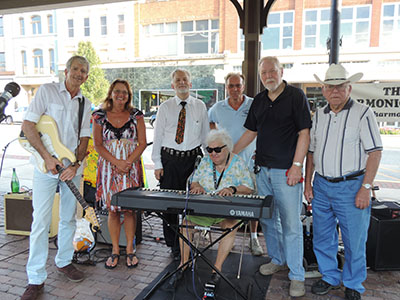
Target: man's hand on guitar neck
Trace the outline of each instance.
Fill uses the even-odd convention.
[[[51,157],[47,159],[46,158],[45,162],[47,170],[48,170],[53,174],[59,174],[59,173],[56,166],[58,165],[59,166],[63,169],[59,177],[61,181],[71,180],[74,178],[79,167],[79,165],[78,164],[74,165],[69,165],[66,169],[64,166],[59,160],[54,157]]]
[[[74,165],[70,164],[60,175],[60,180],[64,181],[68,180],[72,180],[76,175],[77,169],[78,171],[79,166],[78,164]]]
[[[44,159],[45,165],[47,170],[53,174],[54,175],[58,174],[59,173],[57,170],[56,166],[58,165],[64,168],[64,166],[58,159],[54,157],[49,155],[49,157]]]

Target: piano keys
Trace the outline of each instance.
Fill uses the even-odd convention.
[[[187,196],[185,191],[171,190],[149,189],[138,188],[136,189],[127,189],[117,193],[112,196],[111,204],[122,208],[148,211],[174,213],[182,214],[186,210],[186,215],[200,215],[214,217],[226,217],[249,220],[263,218],[271,218],[273,209],[273,196],[244,195],[222,196],[214,194],[201,194],[197,195],[189,194]]]

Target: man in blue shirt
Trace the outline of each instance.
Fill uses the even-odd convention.
[[[247,117],[253,99],[243,94],[245,87],[245,79],[243,75],[239,73],[235,73],[231,72],[225,76],[225,85],[228,96],[225,100],[218,102],[211,107],[209,111],[209,120],[211,129],[224,128],[229,134],[235,144],[246,130],[247,129],[243,126]],[[263,255],[263,250],[259,243],[257,236],[257,230],[258,222],[255,221],[250,222],[251,228],[250,248],[253,255],[258,256]],[[255,139],[253,142],[240,152],[240,156],[249,168],[252,175],[253,157],[256,145]]]

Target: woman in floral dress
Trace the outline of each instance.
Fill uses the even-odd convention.
[[[97,187],[96,200],[101,202],[102,207],[108,209],[109,213],[108,220],[108,226],[112,244],[112,253],[105,263],[105,267],[109,269],[115,268],[118,264],[120,251],[119,246],[119,240],[121,228],[120,215],[124,214],[124,226],[127,244],[126,249],[126,266],[130,268],[137,267],[138,259],[134,253],[133,244],[136,228],[136,213],[131,210],[123,210],[119,207],[111,205],[111,196],[116,193],[128,188],[141,186],[143,182],[143,177],[140,157],[146,147],[146,134],[143,114],[132,106],[132,91],[127,81],[118,79],[111,84],[107,96],[100,109],[92,113],[94,146],[99,155],[97,170]]]

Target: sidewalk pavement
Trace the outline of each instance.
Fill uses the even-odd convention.
[[[133,300],[172,260],[170,256],[169,249],[159,237],[162,237],[162,224],[159,218],[152,218],[143,222],[143,242],[137,246],[137,255],[139,259],[139,266],[133,270],[125,267],[125,257],[121,256],[119,264],[115,270],[108,270],[104,268],[104,260],[110,252],[110,246],[103,244],[98,244],[93,252],[94,254],[93,260],[98,262],[95,266],[77,265],[77,267],[85,273],[85,280],[80,283],[69,282],[64,276],[57,273],[54,261],[56,251],[53,241],[49,240],[49,258],[47,264],[48,278],[45,283],[44,293],[38,298],[42,300],[59,300],[63,299],[88,300]],[[29,242],[28,237],[13,235],[6,235],[2,229],[0,235],[0,300],[15,300],[20,298],[27,284],[27,278],[25,268],[28,256]],[[385,271],[375,272],[368,269],[368,276],[365,282],[366,291],[363,296],[363,300],[376,300],[380,299],[391,300],[400,299],[400,271]],[[280,271],[272,276],[268,291],[265,300],[291,299],[288,294],[290,282],[287,276],[287,271]],[[316,296],[311,293],[311,286],[317,279],[306,279],[305,283],[306,289],[306,296],[297,299],[316,299],[339,300],[344,298],[344,288],[332,291],[327,296]],[[240,253],[243,233],[238,231],[233,252]],[[4,214],[3,200],[0,196],[0,223],[3,224]],[[266,250],[264,238],[261,233],[259,238],[261,246]],[[250,250],[247,246],[249,238],[245,239],[245,254],[250,255]],[[176,300],[193,300],[191,299],[180,299]]]
[[[80,283],[70,283],[62,276],[57,274],[54,262],[56,251],[53,243],[49,242],[49,257],[47,265],[48,275],[45,286],[44,293],[39,299],[66,299],[89,300],[112,299],[133,300],[171,261],[169,250],[165,245],[163,241],[159,242],[155,238],[162,237],[162,223],[157,217],[143,222],[143,243],[137,247],[137,253],[140,263],[137,269],[126,269],[123,255],[117,268],[113,270],[105,270],[103,261],[93,266],[78,266],[78,268],[85,272],[86,279]],[[5,235],[4,230],[4,210],[3,195],[10,190],[12,168],[16,167],[21,186],[32,187],[32,181],[33,168],[29,162],[27,153],[14,142],[8,149],[0,180],[0,227],[0,260],[0,299],[19,299],[25,289],[27,282],[25,267],[28,255],[29,242],[27,237],[15,235]],[[363,296],[363,300],[373,300],[384,299],[391,300],[400,299],[400,271],[385,271],[375,272],[368,269],[368,276],[365,282],[366,291]],[[288,292],[290,282],[287,277],[287,271],[282,271],[272,276],[266,299],[276,300],[281,299],[290,299]],[[307,279],[305,283],[306,287],[306,295],[298,299],[344,299],[344,288],[332,291],[327,296],[318,296],[311,294],[311,285],[318,279]],[[381,190],[377,192],[378,198],[390,198],[394,200],[399,200],[400,183],[386,188],[382,182]],[[400,150],[400,136],[384,136],[384,149]],[[148,154],[144,161],[147,167],[147,174],[151,187],[155,187],[156,183]],[[239,233],[233,251],[239,252],[241,243],[241,233]],[[104,252],[98,250],[95,260],[100,260],[106,256]],[[110,249],[107,245],[98,244],[95,249]],[[265,242],[261,233],[260,242],[265,251]],[[0,141],[1,150],[8,141]],[[245,253],[249,254],[249,249],[245,246]],[[151,151],[150,146],[146,151]],[[247,239],[244,245],[248,245]]]

